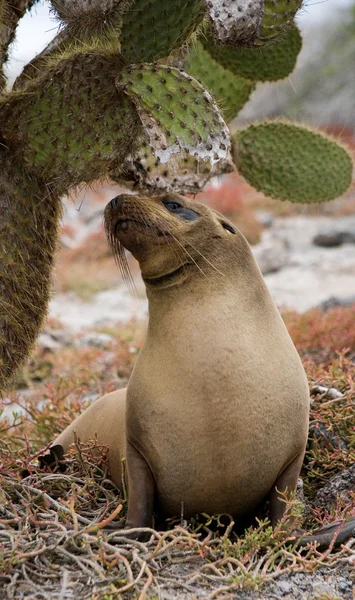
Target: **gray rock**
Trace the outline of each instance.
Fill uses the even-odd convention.
[[[54,351],[63,347],[67,347],[72,345],[73,343],[72,337],[70,336],[66,330],[52,330],[44,328],[40,334],[37,341],[38,345],[45,350]]]
[[[273,273],[278,271],[288,264],[289,260],[289,249],[288,242],[282,238],[274,235],[264,239],[261,243],[256,246],[252,247],[252,251],[257,262],[263,274]]]
[[[332,477],[325,486],[318,491],[315,498],[315,505],[318,507],[324,507],[329,509],[336,503],[337,497],[341,498],[347,503],[351,502],[351,498],[349,492],[355,491],[355,464],[348,469]]]
[[[313,239],[313,244],[317,246],[326,247],[330,248],[333,247],[337,247],[343,244],[355,244],[355,233],[350,231],[334,231],[322,232],[317,234]]]
[[[98,348],[105,349],[109,348],[115,340],[113,337],[107,334],[92,332],[93,333],[88,333],[80,338],[79,342],[79,346],[93,346]]]
[[[276,583],[277,587],[283,595],[288,594],[292,591],[293,587],[292,583],[285,581],[280,581]]]
[[[266,211],[260,210],[256,212],[256,216],[258,220],[265,228],[269,228],[273,225],[274,221],[274,216],[273,214]]]
[[[313,244],[317,246],[331,248],[341,246],[344,242],[344,236],[342,232],[336,231],[328,231],[330,232],[325,232],[317,234],[313,239]]]
[[[324,394],[324,398],[327,399],[332,399],[339,398],[343,397],[344,394],[335,388],[331,387],[327,387],[318,385],[313,385],[311,389],[310,390],[311,394]]]
[[[326,300],[320,303],[317,307],[326,312],[331,309],[337,307],[347,307],[351,306],[355,304],[355,296],[354,295],[344,298],[339,298],[335,296],[333,296]]]
[[[50,334],[46,333],[41,333],[38,338],[37,342],[39,346],[46,350],[54,351],[62,347],[62,344],[53,338]]]

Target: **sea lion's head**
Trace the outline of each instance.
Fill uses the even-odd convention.
[[[114,255],[123,272],[127,269],[124,256],[124,248],[130,251],[139,262],[145,285],[167,287],[183,281],[192,273],[197,272],[203,275],[212,269],[222,274],[230,260],[236,260],[240,252],[240,243],[246,244],[244,238],[234,226],[219,213],[196,201],[174,193],[167,193],[161,195],[144,197],[126,194],[122,194],[112,199],[106,207],[104,218],[106,232]]]

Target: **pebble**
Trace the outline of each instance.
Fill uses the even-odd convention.
[[[109,348],[115,340],[113,337],[107,334],[92,332],[93,333],[88,333],[80,338],[79,342],[79,346],[93,346],[98,348],[105,349]]]
[[[313,244],[317,246],[325,247],[330,248],[340,246],[346,243],[355,243],[355,233],[347,231],[327,231],[329,232],[318,233],[313,239]]]
[[[293,589],[293,585],[290,583],[286,581],[279,581],[278,583],[277,581],[277,586],[283,595],[289,594],[292,590]]]

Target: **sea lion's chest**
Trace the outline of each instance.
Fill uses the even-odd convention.
[[[270,323],[270,331],[248,315],[238,321],[230,319],[230,305],[221,303],[217,321],[212,319],[210,311],[189,312],[182,322],[170,318],[149,336],[139,356],[127,391],[127,436],[141,452],[153,471],[164,513],[175,513],[180,501],[193,512],[198,510],[227,511],[229,504],[235,506],[235,496],[238,490],[242,506],[244,501],[241,489],[249,489],[244,502],[250,502],[253,484],[257,502],[272,484],[278,473],[303,441],[308,409],[308,397],[303,370],[296,351],[283,326],[276,317],[275,323]],[[214,490],[214,503],[206,507],[206,487]],[[256,481],[257,472],[263,472],[263,485]]]

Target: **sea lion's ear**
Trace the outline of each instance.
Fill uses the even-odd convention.
[[[235,229],[232,225],[228,223],[223,221],[224,222],[221,222],[222,227],[228,231],[233,234],[236,234],[236,230]]]

